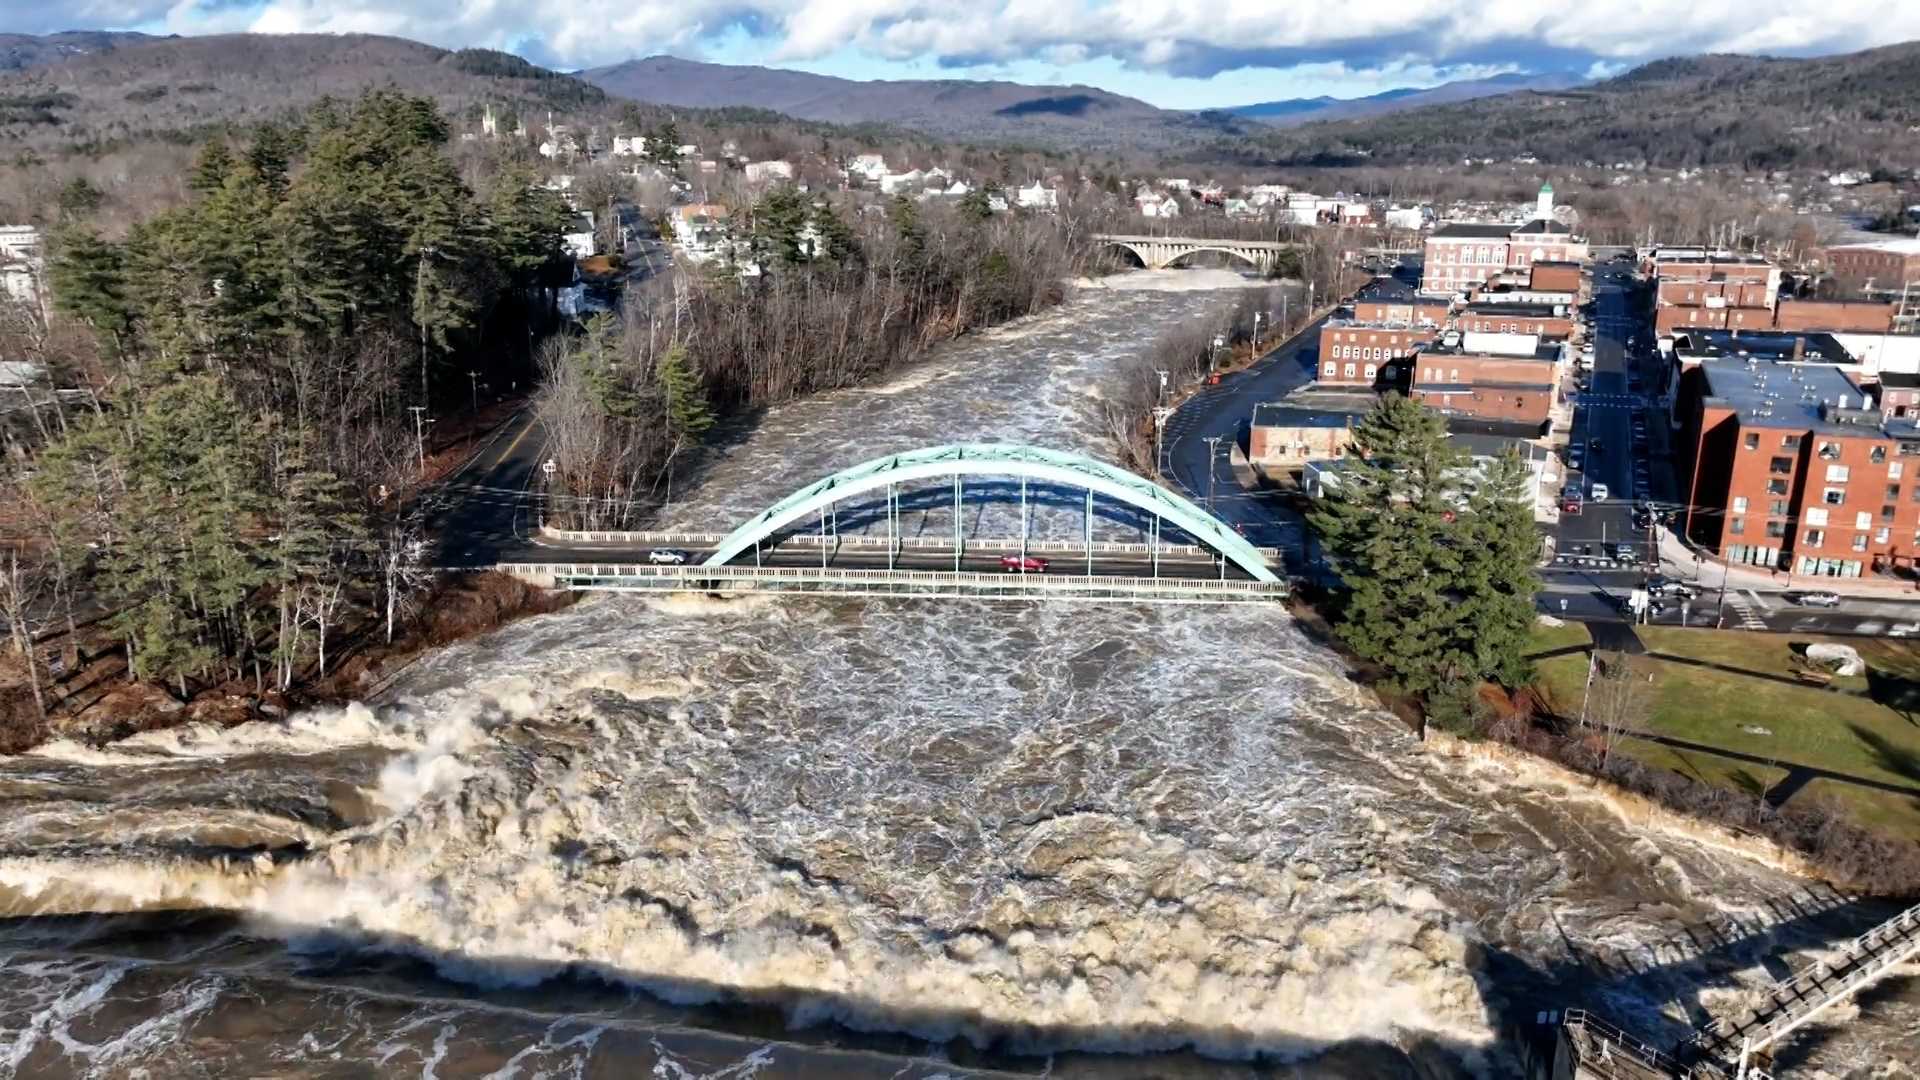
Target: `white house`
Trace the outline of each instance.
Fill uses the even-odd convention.
[[[1172,197],[1162,195],[1149,189],[1142,189],[1135,197],[1136,205],[1143,216],[1151,218],[1176,218],[1180,212],[1178,201]]]
[[[575,259],[584,259],[595,255],[595,241],[594,218],[592,211],[584,211],[572,216],[566,231],[562,236],[563,248]]]
[[[744,168],[745,178],[752,183],[764,183],[779,179],[793,179],[794,169],[791,163],[784,160],[769,160],[749,163]]]
[[[644,136],[636,135],[632,136],[616,135],[613,140],[611,152],[613,156],[620,157],[634,156],[638,157],[647,155],[647,140]]]
[[[1278,184],[1264,184],[1251,187],[1247,192],[1247,201],[1256,207],[1263,208],[1273,203],[1283,201],[1291,190],[1288,185]]]
[[[895,174],[891,173],[883,174],[878,181],[880,189],[883,193],[892,194],[920,185],[924,179],[924,175],[920,170],[916,169],[903,173]]]
[[[1019,188],[1016,193],[1017,204],[1021,207],[1026,208],[1051,210],[1057,208],[1057,192],[1037,182],[1029,187]]]
[[[678,157],[683,159],[690,158],[697,158],[700,152],[699,147],[695,144],[681,144],[676,149],[676,153]]]
[[[19,302],[36,304],[40,302],[40,286],[44,273],[40,232],[36,227],[29,225],[0,226],[0,294]]]
[[[676,242],[690,261],[699,262],[711,257],[719,251],[727,239],[728,207],[716,204],[690,204],[676,209],[672,223]]]
[[[1424,210],[1419,207],[1396,207],[1388,208],[1384,215],[1384,222],[1388,228],[1417,231],[1425,227],[1427,218]]]
[[[883,156],[879,154],[860,154],[850,160],[845,168],[849,175],[857,175],[869,181],[877,181],[888,174],[888,167]]]

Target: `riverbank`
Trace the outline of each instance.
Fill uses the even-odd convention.
[[[1853,893],[1909,899],[1920,895],[1920,844],[1851,820],[1824,801],[1778,806],[1639,760],[1608,745],[1601,733],[1574,725],[1554,710],[1551,694],[1532,685],[1511,690],[1485,683],[1478,694],[1481,708],[1472,731],[1445,731],[1430,725],[1418,702],[1383,692],[1378,668],[1349,650],[1310,597],[1296,597],[1292,603],[1294,618],[1315,641],[1335,651],[1347,666],[1347,676],[1369,690],[1384,708],[1401,718],[1426,747],[1443,756],[1493,761],[1530,783],[1579,793],[1602,802],[1628,823],[1676,835]]]
[[[404,669],[433,651],[529,616],[560,610],[573,602],[576,594],[539,590],[505,574],[451,574],[441,579],[392,643],[382,640],[382,627],[370,617],[346,628],[330,646],[332,662],[324,674],[310,664],[288,689],[256,685],[253,679],[235,679],[200,689],[184,699],[159,682],[129,678],[123,647],[97,626],[82,628],[80,642],[58,639],[36,647],[61,658],[47,691],[49,707],[44,721],[35,706],[22,657],[10,652],[0,659],[0,754],[20,753],[60,738],[98,746],[145,732],[197,723],[226,728],[254,721],[278,721],[300,709],[345,704],[374,697]]]

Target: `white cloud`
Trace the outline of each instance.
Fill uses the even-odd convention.
[[[1449,66],[1490,65],[1581,67],[1699,51],[1836,51],[1920,37],[1920,4],[1910,0],[1833,0],[1812,16],[1800,0],[1602,0],[1560,5],[1500,5],[1478,0],[1409,0],[1394,4],[1281,4],[1268,0],[980,0],[584,0],[537,4],[484,0],[71,0],[57,16],[61,23],[102,26],[161,25],[183,34],[246,26],[259,30],[391,33],[450,46],[521,47],[565,67],[601,64],[659,51],[693,51],[744,26],[755,34],[759,59],[803,63],[854,49],[892,62],[959,57],[969,61],[1079,63],[1109,59],[1137,68],[1197,76],[1238,67],[1279,68],[1325,59],[1372,70],[1399,61]],[[54,5],[37,0],[0,0],[0,29],[36,29]]]

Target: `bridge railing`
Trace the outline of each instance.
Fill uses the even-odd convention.
[[[1151,578],[1120,575],[1093,575],[793,567],[709,566],[656,566],[648,564],[559,562],[555,563],[500,563],[491,569],[512,575],[544,580],[574,588],[657,588],[715,592],[734,587],[802,583],[883,593],[937,592],[1066,597],[1082,594],[1113,596],[1184,596],[1236,601],[1273,601],[1287,596],[1285,583],[1206,578]]]
[[[1670,1077],[1674,1080],[1731,1080],[1731,1074],[1711,1063],[1697,1066],[1684,1065],[1672,1055],[1587,1010],[1577,1008],[1565,1010],[1563,1025],[1571,1037],[1578,1060],[1574,1075],[1639,1080]],[[1748,1069],[1747,1080],[1771,1080],[1763,1071]]]
[[[543,526],[540,533],[549,539],[575,543],[621,544],[641,548],[670,547],[710,549],[725,539],[725,534],[664,531],[598,531],[564,530]],[[861,550],[886,550],[888,542],[884,537],[853,533],[823,536],[815,532],[796,532],[780,537],[779,545],[846,547]],[[1024,547],[1028,552],[1084,554],[1089,548],[1084,542],[1064,539],[1029,537]],[[1096,540],[1091,548],[1094,555],[1150,555],[1155,551],[1155,544]],[[1019,539],[986,538],[966,540],[965,546],[968,551],[984,553],[1012,553],[1023,549]],[[952,551],[951,538],[904,537],[894,541],[898,551]],[[1158,545],[1161,558],[1217,559],[1214,551],[1199,545]],[[1257,548],[1273,565],[1281,565],[1282,553],[1277,548]]]

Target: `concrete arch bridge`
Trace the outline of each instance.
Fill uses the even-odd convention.
[[[1295,249],[1300,245],[1275,241],[1256,241],[1165,236],[1147,236],[1112,234],[1095,234],[1094,239],[1097,243],[1130,251],[1149,269],[1167,269],[1188,256],[1201,252],[1215,252],[1240,260],[1256,270],[1264,273],[1271,268],[1282,253]]]

